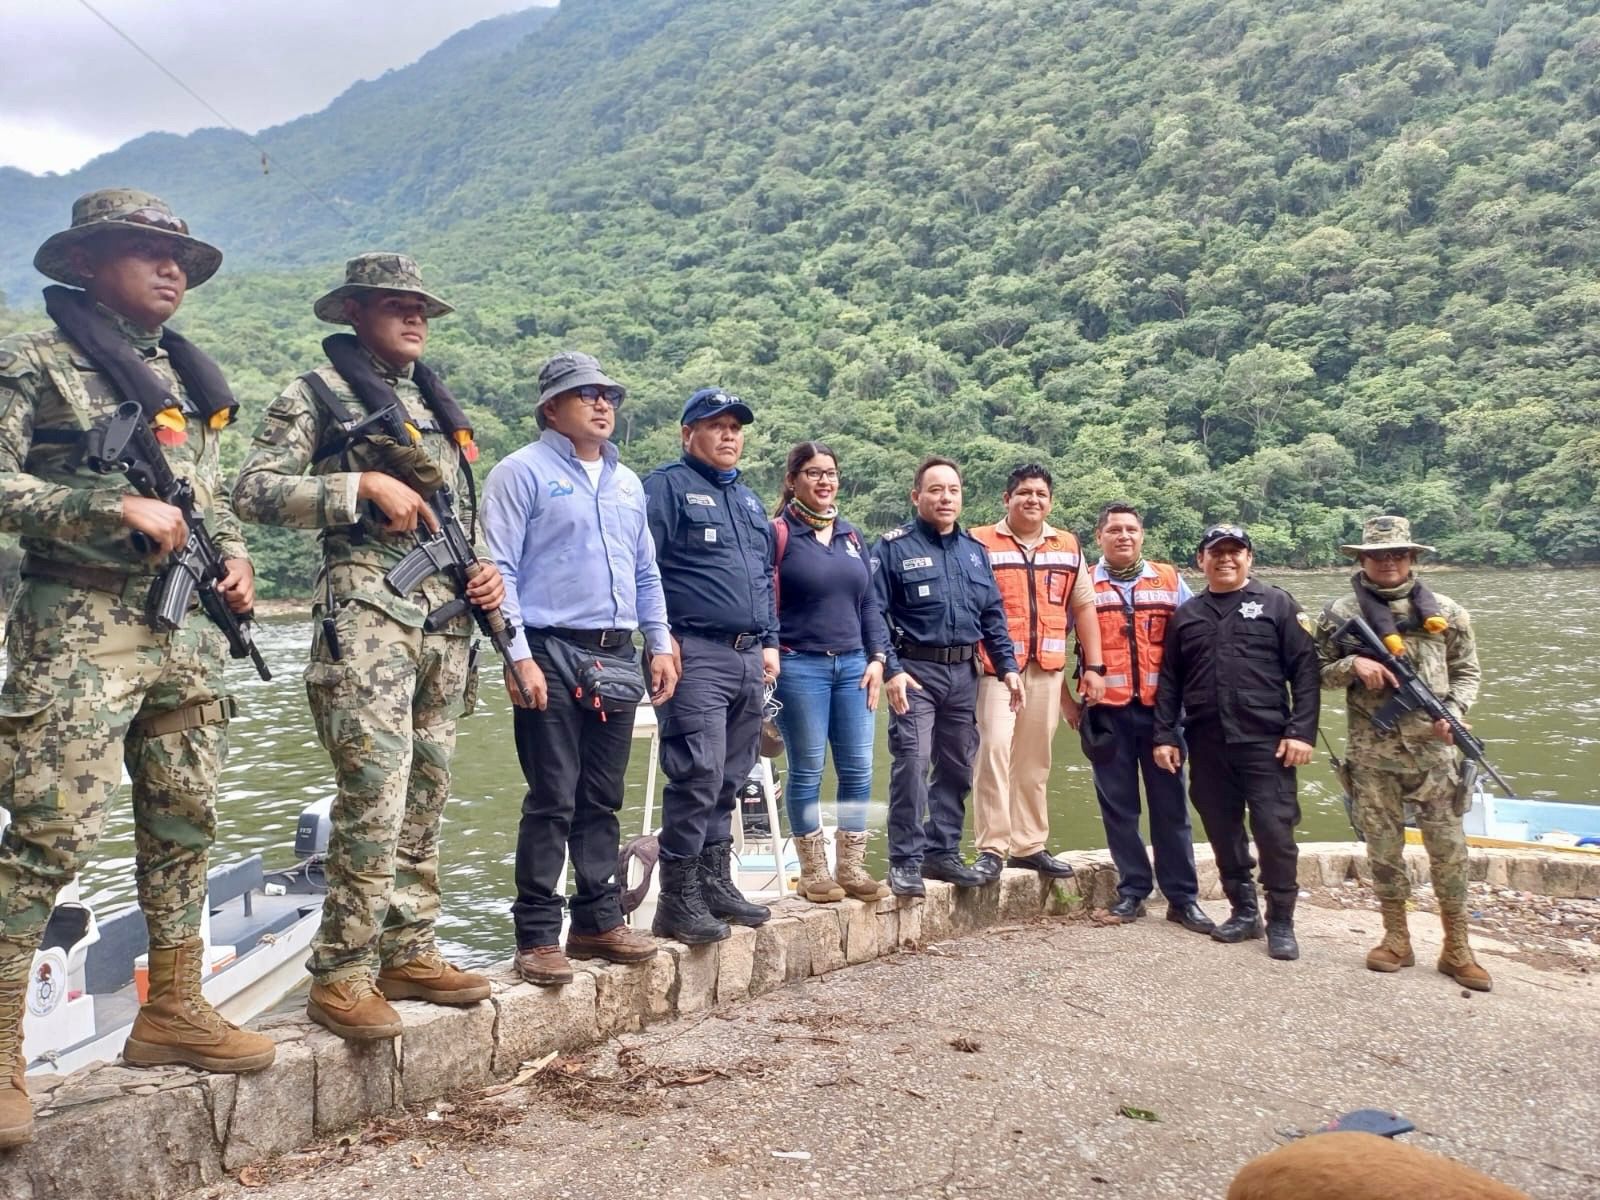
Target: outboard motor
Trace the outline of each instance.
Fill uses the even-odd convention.
[[[294,852],[299,859],[320,858],[326,856],[331,834],[331,806],[334,798],[328,797],[305,808],[300,815],[295,833]]]

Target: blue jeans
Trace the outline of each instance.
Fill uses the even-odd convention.
[[[867,664],[864,650],[841,654],[784,652],[775,694],[783,706],[776,719],[784,740],[788,769],[784,792],[792,833],[799,837],[821,829],[820,792],[826,747],[831,744],[838,785],[837,820],[840,830],[865,832],[871,781],[875,715],[867,708],[865,691],[859,685]]]

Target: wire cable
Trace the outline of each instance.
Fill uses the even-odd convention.
[[[78,0],[79,4],[108,28],[231,131],[242,137],[260,152],[264,169],[269,162],[275,163],[299,187],[322,206],[351,228],[359,228],[350,217],[317,192],[286,164],[270,155],[265,146],[252,135],[241,128],[155,57],[88,0]]]

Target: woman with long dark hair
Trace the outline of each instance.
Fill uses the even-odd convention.
[[[803,868],[797,892],[812,902],[834,902],[848,895],[867,900],[888,896],[888,891],[865,870],[866,820],[871,783],[874,718],[882,683],[886,632],[871,584],[867,546],[861,533],[838,515],[839,473],[837,455],[824,443],[809,441],[796,444],[787,456],[783,499],[774,520],[778,559],[776,576],[782,665],[775,692],[782,706],[777,718],[789,764],[785,795],[791,829]],[[831,745],[838,784],[835,874],[829,875],[821,825],[820,794],[825,752]]]

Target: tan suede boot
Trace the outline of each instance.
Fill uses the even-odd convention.
[[[826,859],[824,833],[819,829],[809,834],[793,838],[793,842],[801,861],[801,874],[797,887],[797,894],[809,901],[817,903],[833,903],[844,899],[846,894],[844,889],[836,885],[828,870]]]
[[[1383,899],[1381,903],[1385,934],[1381,943],[1366,955],[1366,965],[1368,969],[1379,972],[1392,973],[1415,964],[1415,957],[1409,937],[1405,899]]]
[[[27,982],[26,975],[21,980],[0,982],[0,1148],[22,1145],[32,1140],[34,1132],[32,1107],[24,1082],[26,1059],[22,1050],[23,1003]]]
[[[184,1064],[215,1073],[240,1073],[263,1069],[273,1063],[276,1044],[268,1037],[236,1027],[215,1011],[201,993],[204,945],[198,936],[177,947],[149,949],[149,988],[146,1002],[141,1006],[123,1049],[124,1060],[132,1065]]]
[[[406,963],[382,968],[377,979],[377,988],[387,1000],[418,999],[440,1005],[464,1005],[487,999],[492,991],[488,977],[462,970],[447,962],[435,951],[429,951]]]
[[[1447,906],[1441,902],[1440,914],[1445,936],[1442,950],[1437,965],[1438,971],[1452,978],[1463,987],[1473,990],[1487,992],[1491,990],[1491,980],[1488,972],[1478,964],[1470,947],[1468,935],[1468,920],[1464,905],[1458,903]]]
[[[873,901],[890,896],[890,889],[873,879],[864,866],[868,835],[865,831],[855,832],[836,830],[835,838],[836,852],[835,878],[840,887],[850,896],[865,901]]]
[[[308,997],[306,1011],[309,1018],[344,1039],[356,1041],[389,1039],[399,1036],[403,1029],[400,1017],[366,976],[325,984],[313,982]]]

